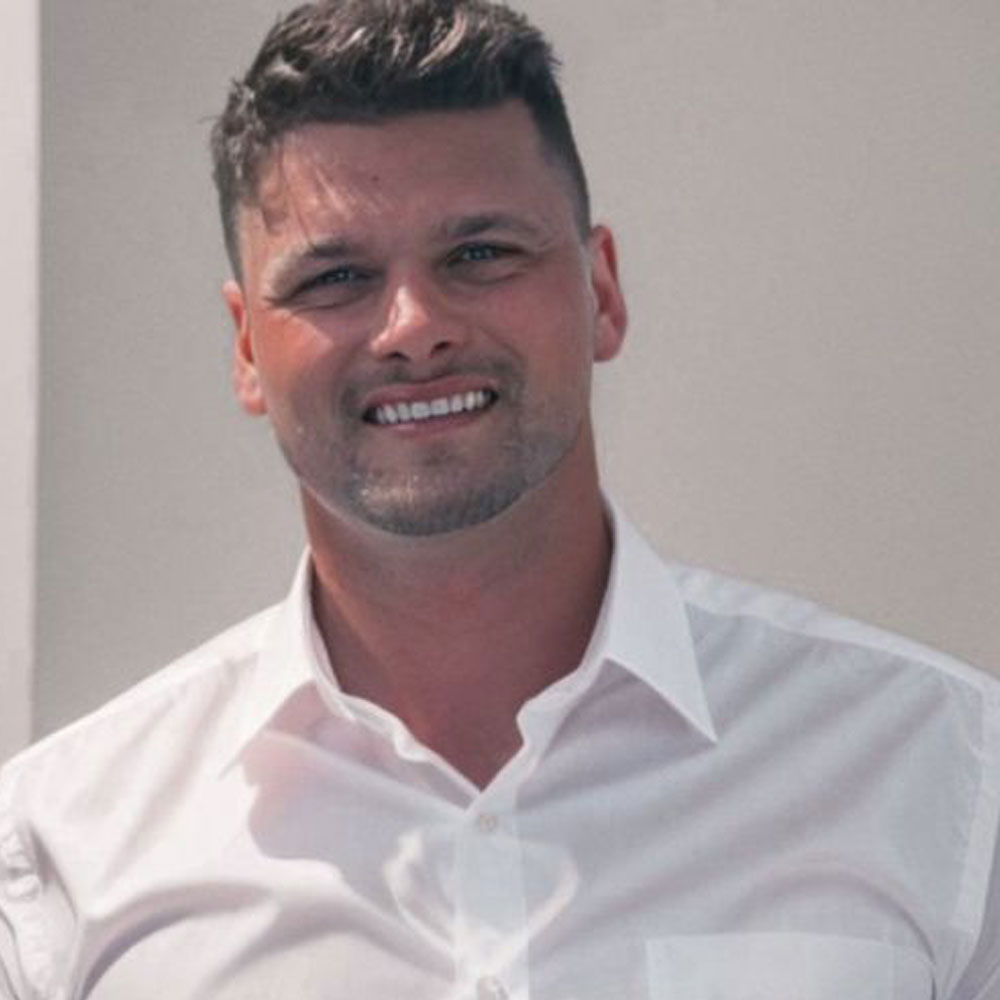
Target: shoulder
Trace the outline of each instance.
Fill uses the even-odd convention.
[[[268,626],[279,608],[275,606],[260,612],[231,627],[156,672],[91,713],[40,740],[7,762],[0,771],[0,807],[30,789],[49,785],[49,775],[57,786],[68,788],[67,775],[79,775],[85,771],[96,774],[116,762],[119,774],[124,763],[134,766],[152,750],[161,750],[151,734],[197,732],[199,719],[209,713],[218,721],[234,709],[242,679],[253,670]]]
[[[87,910],[108,886],[128,883],[127,871],[156,870],[147,859],[161,845],[190,846],[191,838],[172,839],[169,832],[179,827],[191,801],[213,799],[218,784],[212,780],[223,765],[242,714],[276,607],[247,619],[183,656],[97,710],[24,750],[0,769],[0,984],[6,969],[18,970],[45,996],[69,959]]]
[[[988,891],[1000,834],[1000,678],[921,643],[842,615],[809,600],[701,568],[670,564],[687,613],[696,654],[724,751],[736,769],[756,760],[754,773],[762,784],[773,771],[776,786],[795,788],[796,809],[824,816],[842,844],[869,843],[890,848],[897,874],[959,934],[956,963],[960,966],[983,931],[983,915],[991,891],[996,907],[997,875]],[[804,786],[795,785],[795,774],[807,776]]]
[[[762,638],[824,655],[811,662],[849,663],[861,669],[891,671],[912,677],[919,674],[942,681],[946,686],[975,692],[996,711],[1000,711],[1000,678],[950,655],[886,629],[880,628],[844,615],[809,599],[700,567],[671,562],[670,567],[687,608],[704,633],[726,628],[736,634],[742,626],[743,639]]]

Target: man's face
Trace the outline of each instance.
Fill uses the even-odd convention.
[[[568,180],[546,155],[526,107],[512,102],[487,110],[411,114],[377,124],[312,124],[289,133],[262,174],[257,207],[241,209],[242,282],[226,284],[225,294],[237,327],[235,379],[241,402],[250,413],[269,413],[280,445],[303,488],[326,512],[401,534],[426,535],[478,524],[505,509],[526,491],[575,463],[564,461],[576,449],[590,446],[589,398],[591,362],[613,356],[620,346],[625,323],[610,234],[598,227],[585,241],[578,232]]]

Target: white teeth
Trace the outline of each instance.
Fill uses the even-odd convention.
[[[492,394],[484,389],[430,400],[409,403],[385,404],[377,407],[374,413],[374,419],[377,424],[383,425],[410,422],[418,422],[432,418],[482,409],[493,399]]]

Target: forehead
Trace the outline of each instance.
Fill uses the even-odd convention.
[[[413,113],[371,123],[312,123],[287,132],[260,172],[255,203],[241,208],[241,229],[271,232],[294,227],[339,224],[348,218],[356,222],[400,222],[440,210],[446,204],[451,211],[519,208],[524,211],[573,216],[571,185],[563,169],[547,154],[537,128],[525,104],[515,101],[488,109]]]

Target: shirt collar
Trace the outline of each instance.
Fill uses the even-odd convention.
[[[249,681],[244,685],[235,748],[236,756],[297,692],[311,685],[320,667],[312,640],[314,629],[311,600],[311,554],[306,550],[299,560],[288,596],[267,614],[259,642],[259,650]]]
[[[702,734],[714,743],[718,740],[697,661],[685,604],[671,569],[651,547],[617,505],[608,500],[607,505],[614,541],[612,561],[604,603],[588,656],[613,661],[646,683]]]
[[[685,606],[673,574],[617,506],[609,501],[607,506],[614,542],[608,585],[584,664],[611,661],[646,683],[711,742],[718,741],[696,659]],[[288,598],[273,609],[266,622],[255,672],[244,692],[244,703],[239,725],[237,752],[267,723],[294,693],[312,684],[330,709],[340,715],[354,715],[338,688],[313,616],[311,597],[311,562],[308,550],[301,556]]]

